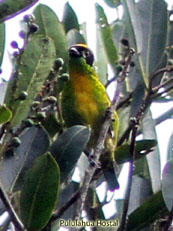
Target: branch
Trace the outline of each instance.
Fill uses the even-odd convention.
[[[173,67],[168,67],[170,66],[163,68],[158,70],[151,76],[149,86],[149,91],[153,90],[152,89],[152,84],[155,78],[160,74],[167,72],[172,72],[173,71]]]
[[[125,198],[124,204],[122,217],[121,222],[121,224],[118,230],[119,231],[125,231],[126,227],[126,223],[128,210],[129,206],[130,196],[132,185],[133,171],[134,167],[135,153],[135,148],[136,138],[138,126],[139,121],[134,118],[131,119],[132,127],[132,135],[130,147],[130,153],[132,157],[132,161],[131,159],[129,168],[128,177],[128,181],[126,193]]]
[[[167,220],[165,225],[163,229],[163,231],[168,231],[170,226],[171,226],[173,218],[173,205],[172,207]]]
[[[8,212],[15,227],[17,231],[22,231],[26,230],[24,228],[24,226],[18,217],[13,208],[3,188],[1,184],[0,185],[0,197],[7,210],[7,212]]]
[[[104,145],[109,128],[111,123],[113,114],[115,109],[114,104],[107,113],[104,123],[103,123],[99,137],[97,141],[96,147],[93,155],[93,159],[95,163],[94,167],[93,164],[90,164],[88,169],[85,175],[82,186],[81,185],[79,196],[76,207],[76,212],[74,215],[74,219],[80,219],[81,214],[83,209],[87,194],[90,184],[91,181],[96,170],[99,165],[99,160],[102,152],[104,148]]]
[[[73,205],[74,201],[75,203],[77,199],[78,199],[80,191],[78,190],[79,191],[75,192],[69,200],[56,212],[54,213],[50,220],[50,222],[51,222],[61,217],[68,208]]]

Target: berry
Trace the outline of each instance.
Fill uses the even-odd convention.
[[[22,91],[19,96],[18,99],[19,100],[25,100],[26,99],[28,95],[26,91]]]
[[[127,39],[126,38],[122,38],[121,41],[122,45],[129,47],[129,43]]]
[[[32,23],[32,24],[29,25],[29,32],[33,34],[34,33],[38,31],[39,27],[37,24]]]
[[[69,80],[69,74],[67,73],[63,73],[60,77],[61,80],[65,82]]]
[[[20,48],[18,46],[18,44],[16,41],[12,41],[11,44],[12,48],[16,49]]]
[[[21,140],[17,137],[13,137],[11,142],[11,146],[15,147],[16,148],[20,146],[21,144]]]
[[[25,126],[27,127],[31,127],[35,124],[34,123],[32,119],[26,119],[24,122]]]
[[[61,58],[57,58],[54,63],[54,68],[56,71],[60,70],[58,69],[64,65],[64,60]]]

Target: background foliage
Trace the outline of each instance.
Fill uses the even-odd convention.
[[[24,230],[24,226],[28,231],[43,230],[59,230],[59,218],[72,219],[78,199],[80,184],[72,180],[73,171],[77,165],[81,180],[88,165],[88,161],[83,152],[91,134],[89,128],[79,125],[66,129],[62,119],[60,100],[62,90],[69,78],[68,73],[68,46],[77,43],[87,43],[86,28],[78,23],[78,17],[68,2],[64,7],[64,14],[61,22],[55,12],[46,5],[38,4],[33,11],[33,15],[26,15],[23,20],[26,29],[20,33],[24,40],[23,48],[19,48],[15,40],[11,44],[14,50],[11,58],[13,65],[10,81],[1,83],[0,88],[0,154],[1,158],[0,177],[0,214],[9,211],[8,215],[1,225],[0,230]],[[120,220],[120,230],[168,230],[172,220],[172,212],[173,198],[172,193],[173,185],[172,181],[173,169],[172,153],[173,145],[173,134],[170,138],[166,164],[164,168],[161,181],[161,169],[160,156],[155,128],[156,125],[172,117],[173,109],[168,111],[155,120],[152,117],[150,106],[154,102],[166,103],[173,100],[173,22],[171,18],[173,12],[167,10],[167,5],[164,0],[141,0],[137,2],[124,0],[105,0],[105,2],[117,12],[117,7],[122,6],[124,11],[122,18],[117,18],[109,25],[103,6],[95,4],[97,29],[96,40],[97,59],[95,63],[100,79],[105,86],[116,84],[120,87],[115,93],[121,95],[120,101],[117,108],[120,119],[120,126],[118,146],[115,152],[115,156],[120,172],[124,163],[130,162],[134,169],[129,174],[126,194],[124,200],[116,200],[116,213],[110,218]],[[16,0],[14,5],[12,0],[7,0],[0,3],[0,67],[3,61],[6,39],[5,40],[6,31],[5,20],[20,13],[37,2]],[[100,202],[95,187],[101,184],[105,179],[101,176],[94,179],[88,192],[84,209],[86,213],[85,217],[90,220],[101,219],[106,219],[102,207],[109,203],[114,203],[114,199],[108,201],[107,193],[110,188],[106,188],[104,200]],[[139,122],[138,131],[135,137],[131,136],[134,118]],[[107,74],[108,64],[114,73],[112,79]],[[132,143],[134,137],[135,147],[134,155],[132,155]],[[142,139],[138,140],[138,135],[142,135]],[[136,52],[132,56],[132,49]]]

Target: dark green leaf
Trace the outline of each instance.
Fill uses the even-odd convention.
[[[82,34],[81,35],[79,31],[75,29],[71,29],[67,34],[67,38],[69,46],[80,43],[86,44],[86,42]]]
[[[160,171],[161,166],[160,161],[160,155],[158,146],[156,146],[156,148],[150,153],[151,154],[146,156],[147,159],[150,176],[150,180],[151,178],[153,192],[157,192],[160,190],[161,186],[160,174],[161,170]],[[142,128],[143,138],[146,139],[153,139],[157,140],[157,137],[155,127],[155,122],[152,117],[151,111],[149,110],[146,114],[142,122]]]
[[[3,58],[5,45],[5,23],[1,23],[0,26],[0,69],[1,67]]]
[[[53,65],[55,56],[55,49],[53,41],[49,38],[45,38],[41,36],[33,36],[28,45],[21,58],[21,61],[19,65],[19,72],[18,76],[13,77],[15,78],[12,83],[7,90],[5,102],[12,111],[13,115],[11,122],[11,126],[15,126],[19,124],[27,115],[30,109],[32,103],[41,90],[41,88],[45,81]],[[27,92],[27,96],[25,100],[22,101],[18,99],[19,95],[23,91]],[[15,83],[17,85],[15,88]]]
[[[108,23],[107,18],[102,7],[98,4],[96,4],[96,19],[97,23],[99,26],[99,28],[101,35],[104,46],[107,56],[107,58],[111,66],[114,71],[115,72],[116,72],[116,68],[119,58],[118,52],[113,40],[112,35],[112,30],[109,24]]]
[[[164,200],[167,207],[170,212],[173,208],[173,192],[172,194],[173,188],[173,182],[172,178],[173,174],[173,159],[171,158],[166,164],[164,167],[162,177],[162,191]]]
[[[65,4],[63,17],[62,22],[64,25],[66,33],[72,29],[76,29],[79,30],[79,25],[77,17],[74,11],[68,2]]]
[[[129,207],[128,210],[128,214],[132,213],[132,212],[140,206],[152,195],[152,191],[151,184],[150,180],[149,180],[144,177],[138,175],[134,175],[133,178],[131,190],[130,197]],[[136,168],[136,163],[135,166]]]
[[[0,22],[1,22],[13,16],[15,16],[15,15],[20,13],[21,11],[26,10],[30,7],[34,5],[34,4],[39,1],[37,0],[30,0],[26,1],[20,0],[12,1],[14,0],[4,0],[6,1],[1,1],[0,4]]]
[[[72,170],[75,166],[85,146],[89,139],[90,134],[90,130],[87,128],[83,126],[73,126],[60,135],[57,140],[53,143],[50,149],[50,151],[57,161],[59,165],[61,172],[61,179],[62,181],[66,179],[71,172]]]
[[[39,25],[39,29],[38,33],[46,37],[50,37],[54,42],[56,50],[56,57],[60,57],[63,58],[64,62],[66,63],[68,59],[67,44],[67,40],[66,38],[64,29],[57,16],[48,6],[40,4],[34,11],[34,14],[36,18],[35,22]]]
[[[3,104],[4,102],[5,95],[7,88],[8,83],[6,82],[4,83],[0,83],[0,104]]]
[[[99,25],[96,25],[97,29],[96,30],[96,49],[97,61],[96,65],[97,67],[97,71],[100,81],[105,85],[107,83],[108,77],[108,63],[105,51],[103,42],[101,37],[101,33],[99,29]]]
[[[9,108],[4,105],[0,105],[0,124],[2,124],[8,122],[12,117],[12,113]]]
[[[143,205],[138,208],[128,216],[127,229],[125,230],[130,231],[139,231],[144,227],[147,225],[151,224],[153,222],[161,216],[166,215],[167,213],[167,209],[166,209],[162,194],[162,193],[160,190],[159,192],[150,197]]]
[[[168,160],[172,158],[173,158],[173,133],[170,137],[168,147],[167,160]],[[173,114],[173,113],[172,112],[172,114]]]
[[[143,157],[152,151],[157,144],[156,140],[141,140],[136,142],[135,153],[135,158],[136,160]],[[130,151],[130,145],[128,144],[123,144],[122,146],[118,147],[115,151],[115,157],[117,164],[121,164],[129,161],[133,159],[132,158]]]
[[[1,163],[0,174],[0,179],[6,191],[12,192],[14,185],[16,189],[20,189],[23,184],[23,182],[24,176],[26,172],[32,165],[36,158],[40,156],[46,152],[49,146],[49,138],[46,132],[40,127],[32,127],[20,136],[21,144],[18,148],[14,150],[10,150],[5,153],[3,160]]]
[[[143,70],[145,74],[145,78],[147,79],[154,71],[156,71],[163,57],[166,46],[167,38],[168,15],[167,12],[167,4],[162,0],[153,0],[149,1],[147,0],[143,0],[138,2],[138,4],[137,4],[140,16],[140,20],[142,28],[143,36],[143,43],[141,55]],[[147,10],[150,9],[152,10]]]
[[[118,6],[122,3],[121,2],[120,0],[104,0],[107,5],[113,8],[119,7]]]
[[[33,167],[28,171],[21,194],[20,206],[21,212],[21,217],[23,222],[25,226],[28,231],[33,231],[37,230],[38,231],[45,227],[49,220],[51,216],[56,203],[59,189],[60,177],[59,168],[54,158],[48,153],[47,153],[36,160]]]

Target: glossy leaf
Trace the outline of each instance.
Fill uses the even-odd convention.
[[[157,143],[156,140],[141,140],[136,142],[135,153],[135,158],[136,160],[143,157],[151,152],[155,147]],[[130,153],[130,145],[128,144],[123,144],[122,146],[118,147],[115,151],[115,157],[117,164],[122,164],[131,160],[132,160],[132,157]]]
[[[7,88],[8,83],[6,82],[4,83],[0,83],[0,104],[3,104],[4,102],[4,100]]]
[[[172,179],[173,173],[173,159],[171,158],[166,164],[164,167],[162,175],[162,191],[164,200],[167,207],[169,211],[173,210],[173,196],[172,192],[173,188],[173,183]]]
[[[67,38],[69,46],[79,43],[82,43],[86,44],[86,42],[82,34],[80,34],[80,32],[76,29],[71,29],[67,34]]]
[[[150,197],[147,201],[143,203],[143,205],[138,208],[134,211],[128,216],[127,226],[126,230],[129,231],[139,231],[144,227],[150,224],[160,217],[163,214],[167,213],[167,209],[166,209],[162,194],[162,193],[160,190],[159,192]]]
[[[64,10],[62,22],[64,25],[65,31],[66,33],[72,29],[76,29],[79,30],[79,25],[77,17],[74,11],[68,2],[65,5]]]
[[[107,5],[113,8],[119,7],[118,6],[122,3],[121,2],[120,0],[104,0]]]
[[[25,226],[28,231],[33,231],[37,230],[38,231],[45,227],[49,220],[51,216],[56,203],[59,189],[60,177],[59,168],[54,158],[48,153],[37,159],[34,164],[32,168],[29,170],[24,182],[24,185],[21,194],[20,204],[21,216],[23,222]]]
[[[0,69],[2,64],[3,59],[5,44],[5,31],[6,33],[5,27],[5,23],[1,23],[0,26],[0,39],[1,37],[0,42]]]
[[[169,140],[168,147],[167,160],[171,159],[172,157],[173,159],[173,133],[172,133]],[[173,113],[172,112],[172,114],[173,114]]]
[[[32,6],[39,1],[37,0],[30,0],[26,1],[20,0],[12,1],[14,0],[4,0],[0,2],[0,23],[5,20],[11,17],[13,17],[17,14],[22,13],[20,12],[28,9],[28,8]]]
[[[53,41],[49,38],[45,38],[41,36],[33,36],[28,45],[21,58],[21,61],[19,65],[19,72],[18,76],[15,76],[16,79],[13,79],[7,90],[5,102],[10,109],[11,109],[13,113],[13,117],[11,121],[11,126],[15,126],[19,124],[27,115],[30,109],[30,106],[34,100],[41,90],[41,88],[45,81],[53,65],[54,60],[55,56],[55,49]],[[18,98],[21,92],[27,92],[27,96],[25,100],[19,100]]]
[[[57,140],[53,143],[50,149],[50,151],[57,161],[59,165],[61,173],[61,180],[64,181],[68,176],[71,172],[72,170],[75,166],[85,146],[89,139],[90,134],[90,130],[87,128],[83,126],[73,126],[60,135]]]
[[[97,61],[96,65],[97,67],[97,71],[100,81],[105,85],[107,83],[108,77],[108,62],[107,60],[105,51],[103,42],[101,37],[101,33],[99,29],[99,25],[96,25],[97,29],[96,30],[96,51]]]
[[[4,105],[0,105],[0,124],[2,124],[8,122],[12,117],[12,113],[9,108]]]
[[[36,18],[35,22],[36,22],[37,25],[38,23],[39,29],[38,33],[46,37],[50,37],[54,42],[56,50],[56,57],[60,57],[63,58],[65,63],[66,63],[68,58],[67,47],[67,40],[66,38],[64,29],[57,16],[53,11],[52,9],[45,5],[41,4],[39,4],[37,8],[34,10],[34,14]]]
[[[13,151],[12,150],[5,153],[3,160],[1,163],[0,174],[0,179],[6,191],[11,192],[12,192],[14,187],[15,185],[15,189],[20,189],[23,184],[23,182],[24,176],[26,172],[32,165],[36,158],[44,154],[47,150],[49,146],[49,138],[45,130],[40,127],[33,127],[26,131],[19,137],[21,141],[21,145]]]
[[[160,161],[160,155],[158,146],[157,145],[153,152],[146,156],[148,164],[149,171],[152,185],[152,188],[154,192],[158,192],[159,191],[161,187],[160,174],[161,170],[159,169],[161,168]],[[155,122],[152,117],[150,109],[146,114],[142,122],[142,128],[143,138],[146,139],[153,139],[157,140],[157,137],[155,127]]]
[[[99,26],[99,28],[101,35],[104,46],[107,56],[107,58],[111,66],[115,73],[116,73],[116,67],[119,59],[118,52],[113,40],[112,35],[112,30],[109,24],[108,23],[107,18],[102,7],[98,4],[96,4],[96,21]]]
[[[166,46],[167,38],[167,21],[168,17],[167,12],[167,5],[165,1],[159,0],[150,0],[152,1],[145,0],[141,0],[137,5],[140,17],[141,27],[142,25],[143,42],[141,56],[143,68],[145,75],[145,79],[149,78],[152,73],[157,70],[158,67],[163,57]],[[147,10],[150,9],[152,10]]]

